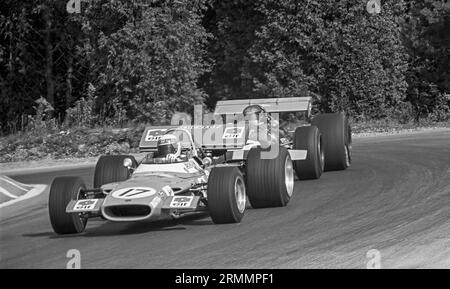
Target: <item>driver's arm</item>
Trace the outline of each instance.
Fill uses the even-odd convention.
[[[176,161],[179,156],[180,156],[181,152],[181,143],[178,143],[177,150],[178,151],[174,154],[169,154],[167,155],[167,159],[171,161]]]

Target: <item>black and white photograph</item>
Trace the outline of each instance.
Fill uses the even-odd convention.
[[[0,0],[0,269],[152,269],[147,276],[158,277],[170,288],[240,287],[268,288],[295,276],[298,269],[450,269],[450,0],[29,0]]]

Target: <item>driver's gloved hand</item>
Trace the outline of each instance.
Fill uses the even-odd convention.
[[[177,161],[175,160],[179,157],[175,154],[168,154],[166,158],[168,158],[166,159],[172,162]]]

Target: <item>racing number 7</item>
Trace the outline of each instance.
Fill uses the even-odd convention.
[[[120,196],[125,196],[129,197],[140,194],[150,191],[151,190],[145,189],[138,189],[132,188],[128,190],[119,195]]]

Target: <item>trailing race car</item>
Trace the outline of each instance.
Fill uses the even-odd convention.
[[[140,142],[140,150],[148,154],[138,163],[132,155],[101,156],[96,165],[94,176],[94,188],[88,189],[79,177],[56,177],[50,188],[49,203],[50,221],[55,232],[59,234],[79,233],[83,231],[89,218],[100,217],[112,221],[133,221],[177,218],[186,214],[205,211],[209,213],[215,224],[240,222],[245,212],[247,197],[253,208],[278,207],[287,205],[294,191],[294,170],[300,180],[319,178],[323,171],[345,169],[351,164],[351,134],[346,117],[342,113],[319,115],[312,119],[311,125],[297,127],[295,131],[279,132],[277,119],[271,113],[303,111],[310,115],[311,100],[307,97],[297,98],[237,100],[221,101],[217,103],[215,115],[241,117],[243,121],[227,121],[223,124],[147,127]]]

